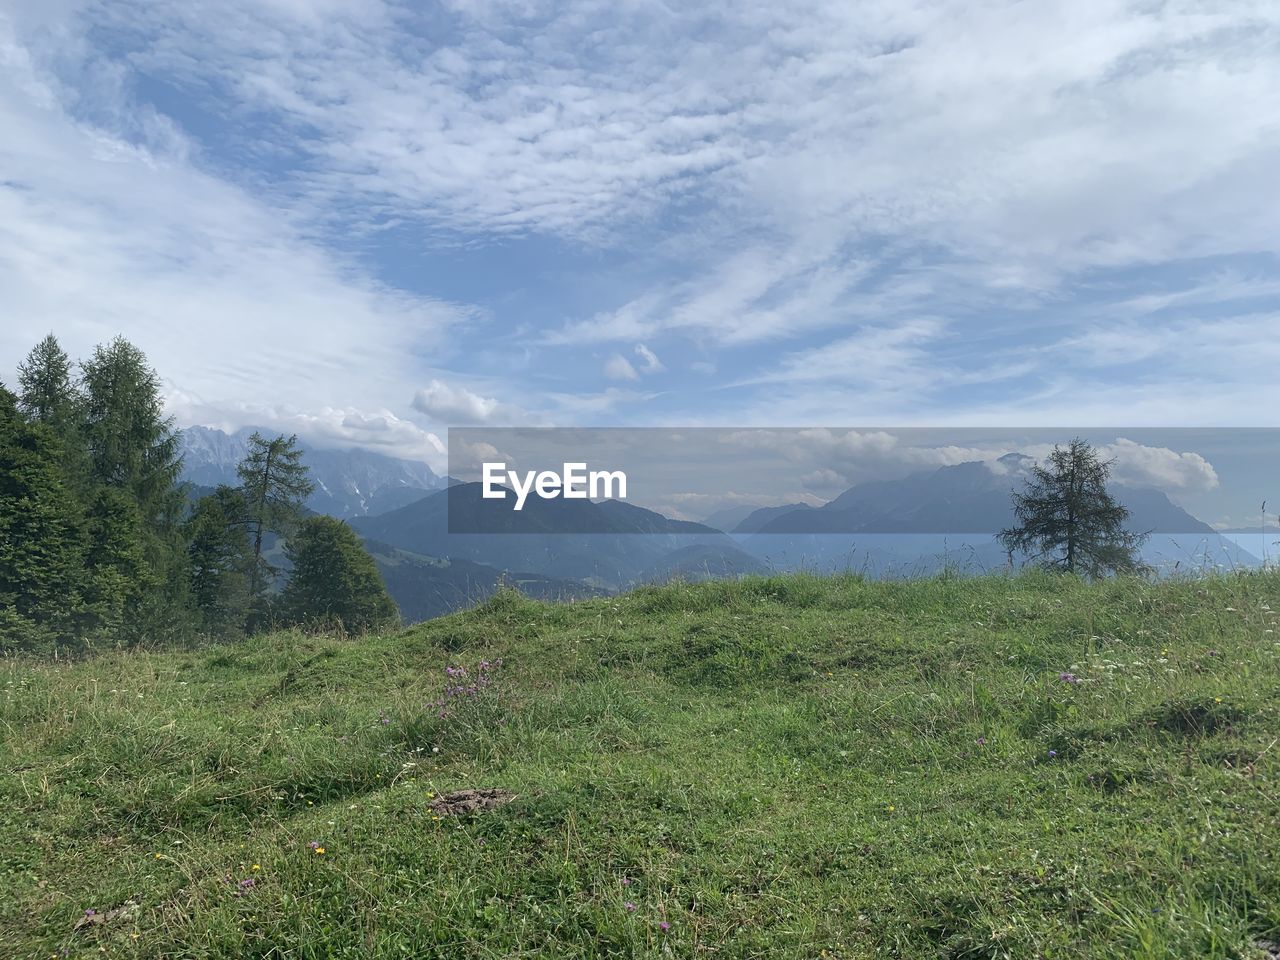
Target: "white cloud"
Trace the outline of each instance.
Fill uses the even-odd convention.
[[[629,360],[617,353],[613,353],[606,361],[603,368],[604,375],[610,379],[617,380],[628,380],[633,381],[639,379],[639,375]]]
[[[1105,459],[1114,459],[1113,476],[1119,482],[1134,485],[1151,485],[1163,490],[1198,492],[1214,489],[1219,485],[1219,478],[1213,466],[1200,454],[1193,452],[1177,452],[1168,448],[1143,445],[1120,437],[1113,443],[1099,448],[1099,452]]]
[[[645,373],[655,373],[663,371],[665,368],[655,353],[642,343],[638,343],[634,348],[636,355],[640,358],[643,369]]]
[[[634,382],[662,366],[646,345],[685,350],[743,390],[724,399],[735,420],[837,422],[858,419],[1094,422],[1257,418],[1274,402],[1274,309],[1255,304],[1231,318],[1210,315],[1248,297],[1275,297],[1280,151],[1280,73],[1273,68],[1280,13],[1274,3],[1084,1],[1064,4],[804,0],[713,5],[479,0],[422,8],[379,0],[233,0],[214,6],[167,0],[13,2],[0,36],[0,162],[0,307],[37,329],[56,328],[76,351],[116,329],[133,335],[165,372],[212,403],[286,395],[300,408],[398,409],[423,379],[412,358],[465,363],[444,335],[473,316],[467,308],[388,290],[316,240],[365,236],[390,223],[439,243],[480,244],[511,235],[553,237],[578,250],[625,250],[644,279],[574,303],[558,330],[531,328],[521,346],[569,351],[606,343],[614,378]],[[226,123],[230,145],[219,151],[128,96],[133,84],[158,78]],[[1156,291],[1106,290],[1114,275],[1260,253],[1259,277],[1231,270]],[[546,395],[545,406],[562,414],[604,415],[641,395],[607,391],[593,396]],[[226,329],[196,367],[190,361],[190,330]],[[1115,307],[1069,309],[1083,289]],[[1151,312],[1200,306],[1205,315],[1169,320]],[[732,350],[764,341],[781,345],[740,360]],[[6,359],[30,340],[0,330]],[[1141,361],[1141,375],[1117,380],[1115,369]]]
[[[156,119],[136,142],[72,115],[81,100],[46,76],[0,18],[0,165],[0,310],[22,323],[0,325],[0,355],[11,368],[46,330],[54,330],[72,356],[86,357],[93,345],[121,333],[137,344],[172,387],[172,408],[182,422],[204,417],[233,426],[264,421],[286,401],[292,411],[279,419],[316,417],[315,427],[339,440],[397,447],[410,456],[432,447],[427,435],[387,412],[404,404],[418,375],[410,359],[425,350],[440,350],[450,329],[467,321],[470,311],[432,298],[408,296],[373,282],[311,241],[291,216],[193,164],[173,127]],[[97,92],[123,114],[131,107],[106,88]]]
[[[530,419],[517,408],[500,402],[496,399],[482,396],[464,387],[453,386],[434,378],[426,387],[418,391],[413,400],[413,408],[439,423],[457,425],[507,425],[523,422]]]

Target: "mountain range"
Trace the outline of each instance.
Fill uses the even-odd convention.
[[[739,549],[728,535],[705,525],[668,518],[657,512],[615,500],[602,501],[530,498],[518,513],[501,501],[484,500],[480,483],[456,484],[399,509],[381,515],[352,519],[352,525],[363,537],[418,554],[464,559],[503,569],[576,580],[598,589],[619,590],[643,581],[641,576],[652,568],[657,576],[676,568],[694,572],[700,560],[710,569],[739,568],[745,571],[762,571],[763,565]],[[702,548],[699,554],[670,555],[694,546]]]
[[[314,511],[342,518],[375,515],[399,508],[443,487],[446,483],[427,464],[357,449],[335,449],[311,445],[304,440],[299,443],[316,489],[306,505]],[[256,429],[265,436],[273,436],[276,432],[261,428],[247,427],[230,434],[215,428],[194,425],[183,430],[181,436],[184,458],[183,479],[198,486],[213,487],[219,484],[237,485],[236,467],[247,452],[249,438]]]
[[[975,461],[914,473],[902,478],[866,482],[854,486],[819,507],[800,504],[758,509],[741,520],[731,531],[736,534],[990,534],[1012,525],[1011,493],[1020,488],[1032,459],[1016,453],[1003,456],[993,464]],[[1108,491],[1130,511],[1129,528],[1136,532],[1168,534],[1214,534],[1215,530],[1176,505],[1164,493],[1153,488],[1111,484]]]
[[[1011,493],[1021,486],[1032,459],[1012,453],[993,463],[969,462],[922,471],[896,479],[858,483],[822,505],[796,503],[760,508],[728,507],[702,523],[680,520],[626,502],[529,498],[518,513],[505,501],[483,499],[480,485],[440,478],[425,464],[358,450],[335,450],[302,444],[316,489],[308,508],[348,520],[365,541],[406,621],[441,615],[485,599],[503,582],[539,598],[573,599],[676,578],[694,580],[799,569],[824,571],[853,568],[873,576],[927,574],[949,566],[975,571],[1000,569],[1008,560],[991,535],[1012,524]],[[1259,562],[1237,542],[1222,536],[1153,488],[1114,484],[1108,489],[1130,512],[1130,530],[1152,534],[1143,549],[1143,559],[1161,569],[1221,563],[1250,566]],[[251,427],[232,433],[195,426],[183,432],[185,479],[200,487],[236,482],[235,467],[246,451]]]

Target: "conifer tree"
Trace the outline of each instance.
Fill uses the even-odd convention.
[[[250,572],[253,560],[246,520],[247,512],[243,491],[222,484],[213,494],[200,498],[187,522],[189,555],[191,567],[191,593],[201,625],[208,632],[223,635],[238,633],[245,623],[250,601]]]
[[[0,384],[0,614],[0,628],[10,635],[2,639],[5,645],[21,646],[38,633],[50,637],[66,636],[82,609],[83,563],[86,538],[78,504],[66,483],[62,468],[63,451],[55,433],[43,423],[26,421],[19,411],[16,397]]]
[[[145,521],[160,535],[177,525],[184,502],[178,483],[182,461],[179,438],[172,417],[165,417],[159,379],[140,349],[119,336],[106,345],[96,347],[91,358],[81,365],[86,396],[85,429],[94,480],[123,490],[132,497]]]
[[[131,502],[140,529],[128,539],[140,543],[145,559],[144,574],[127,594],[139,600],[130,626],[156,636],[181,630],[181,619],[186,608],[187,562],[180,523],[187,504],[179,480],[182,458],[173,419],[165,415],[160,380],[140,349],[119,336],[106,345],[100,345],[81,366],[84,395],[84,433],[92,485],[115,490]],[[120,503],[101,499],[102,517],[119,536],[124,536]]]
[[[147,561],[147,531],[136,504],[123,490],[99,485],[93,492],[86,511],[88,543],[85,559],[86,582],[85,591],[91,617],[89,632],[115,641],[131,642],[153,635],[158,624],[172,633],[179,613],[160,601],[165,593],[160,573]],[[148,616],[146,610],[158,606],[154,616]]]
[[[366,551],[354,531],[344,522],[328,516],[313,516],[304,521],[288,545],[287,553],[292,565],[290,578],[282,593],[280,608],[285,619],[298,624],[338,624],[349,633],[371,630],[395,623],[398,619],[397,607],[387,592],[373,559]]]
[[[1047,568],[1099,577],[1109,572],[1136,571],[1142,567],[1136,553],[1147,536],[1133,534],[1124,528],[1130,513],[1105,490],[1112,463],[1100,460],[1094,448],[1077,437],[1065,449],[1056,445],[1046,464],[1035,466],[1023,492],[1013,494],[1013,505],[1017,526],[1001,531],[997,538],[1010,553],[1026,553],[1031,560]]]
[[[74,382],[72,362],[52,332],[38,343],[19,366],[20,407],[29,418],[46,424],[55,425],[76,418],[81,397]]]
[[[263,596],[274,572],[263,560],[264,537],[269,532],[287,538],[303,516],[305,501],[315,488],[308,478],[308,469],[302,462],[303,452],[298,448],[296,434],[287,438],[282,435],[269,439],[256,432],[249,439],[249,450],[237,469],[242,486],[247,522],[252,534],[252,557],[249,585],[251,603],[255,605],[254,618],[260,617]]]
[[[34,347],[18,368],[20,389],[19,406],[29,419],[47,425],[58,437],[62,445],[67,481],[79,497],[83,498],[88,486],[89,468],[82,430],[84,398],[74,378],[73,363],[53,334],[49,334]]]

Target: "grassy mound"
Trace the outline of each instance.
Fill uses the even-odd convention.
[[[1275,783],[1280,754],[1280,578],[1272,573],[1160,585],[1125,579],[1093,585],[1047,576],[890,582],[796,576],[644,589],[627,596],[553,607],[502,592],[481,607],[393,635],[347,640],[287,633],[197,651],[108,653],[74,664],[5,661],[0,705],[0,860],[8,895],[0,901],[0,956],[335,957],[1002,957],[1249,958],[1280,930],[1280,802]]]

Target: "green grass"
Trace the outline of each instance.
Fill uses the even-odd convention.
[[[880,583],[799,576],[641,590],[625,597],[552,607],[503,592],[480,608],[387,636],[351,640],[287,633],[193,651],[106,653],[71,665],[7,660],[0,668],[0,872],[0,956],[287,957],[1250,958],[1280,930],[1280,744],[1280,576],[1255,574],[1157,585],[1127,578],[1094,585],[1044,576]],[[503,658],[494,686],[438,714],[444,668]],[[433,794],[492,785],[516,792],[513,803],[469,818],[435,817]],[[102,914],[133,901],[123,914],[75,929],[87,909]]]

